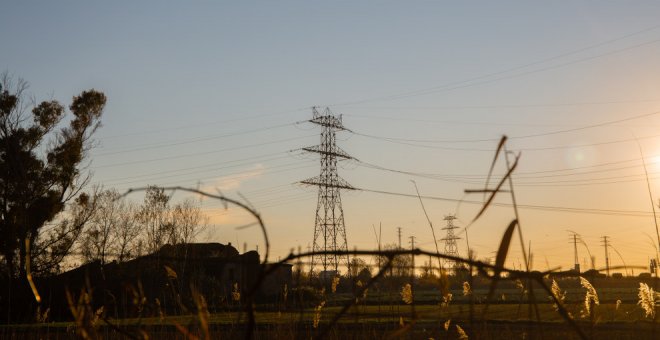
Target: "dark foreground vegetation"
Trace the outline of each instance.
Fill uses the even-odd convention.
[[[57,290],[67,299],[56,313],[57,298],[36,304],[28,288],[22,297],[25,319],[4,325],[0,330],[0,337],[20,339],[122,338],[239,338],[248,337],[264,339],[317,338],[342,339],[384,338],[443,339],[580,338],[654,339],[658,337],[654,313],[654,305],[643,305],[639,278],[593,278],[589,281],[579,276],[544,275],[541,285],[519,279],[501,280],[492,295],[490,289],[492,278],[487,272],[457,275],[398,276],[395,270],[374,279],[366,266],[359,277],[336,277],[325,281],[308,275],[298,268],[269,266],[274,277],[256,283],[257,275],[242,278],[241,285],[259,284],[261,288],[250,299],[250,289],[241,289],[237,280],[226,276],[230,268],[241,268],[235,262],[221,261],[213,251],[224,251],[237,260],[241,257],[229,246],[203,244],[187,246],[191,259],[200,260],[201,252],[206,251],[207,263],[182,275],[174,270],[185,264],[177,257],[165,257],[175,249],[169,246],[161,252],[160,271],[151,261],[156,254],[138,260],[144,276],[136,274],[110,280],[118,272],[105,271],[106,280],[123,283],[117,292],[97,283],[99,272],[76,270],[64,274]],[[553,302],[554,296],[573,321],[570,325]],[[201,274],[200,267],[218,267],[220,271]],[[647,288],[658,283],[653,278],[642,281]],[[121,296],[120,303],[103,295]],[[542,289],[542,285],[552,286],[550,295]],[[38,284],[43,293],[47,291],[48,284]],[[26,310],[28,304],[33,313],[30,317]],[[215,279],[215,285],[202,284]],[[254,318],[254,324],[250,325],[250,313]],[[392,256],[405,256],[405,251]]]

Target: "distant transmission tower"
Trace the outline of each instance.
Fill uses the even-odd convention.
[[[347,243],[343,212],[340,193],[341,189],[353,190],[355,189],[338,175],[337,168],[337,159],[352,159],[349,155],[337,146],[335,136],[336,132],[344,130],[341,115],[337,117],[327,108],[320,114],[315,106],[313,112],[313,117],[309,122],[322,126],[320,145],[304,148],[302,150],[320,154],[320,162],[321,166],[320,175],[303,181],[301,183],[319,187],[314,231],[313,252],[325,252],[347,251]],[[312,271],[315,265],[321,265],[326,275],[329,270],[333,270],[339,273],[339,265],[344,262],[348,269],[349,263],[348,255],[328,254],[320,254],[312,257],[311,265]]]
[[[445,243],[445,255],[448,255],[458,257],[459,255],[458,250],[458,246],[456,240],[461,239],[455,235],[454,230],[458,228],[453,222],[456,218],[454,215],[447,215],[443,218],[447,222],[446,227],[442,228],[442,230],[446,230],[446,237],[442,239]],[[457,264],[455,261],[446,261],[445,264],[446,269],[454,269]]]

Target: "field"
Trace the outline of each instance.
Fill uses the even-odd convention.
[[[537,303],[533,305],[521,300],[521,291],[514,289],[498,289],[499,300],[490,304],[479,302],[488,292],[484,289],[474,289],[472,301],[459,290],[452,290],[452,301],[443,304],[437,291],[429,290],[417,291],[414,303],[406,304],[398,293],[375,293],[352,304],[352,294],[344,293],[328,294],[325,302],[315,307],[295,308],[282,303],[256,306],[253,336],[264,339],[312,338],[347,339],[376,338],[432,339],[460,339],[463,333],[471,339],[581,338],[579,334],[569,326],[546,296],[536,293]],[[113,320],[97,318],[91,321],[90,335],[101,338],[156,338],[167,339],[190,338],[241,338],[246,335],[247,315],[239,305],[222,311],[182,315]],[[584,315],[584,289],[571,289],[566,291],[565,308],[573,316],[578,326],[587,338],[652,339],[657,338],[656,324],[637,303],[638,290],[630,287],[617,288],[603,288],[598,291],[601,300],[590,315]],[[80,337],[76,322],[54,322],[49,323],[3,326],[0,330],[1,338],[30,339],[67,339]],[[344,305],[350,305],[339,318],[333,321],[342,311]]]

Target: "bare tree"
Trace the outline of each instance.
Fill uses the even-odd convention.
[[[169,198],[164,192],[164,190],[157,187],[150,187],[146,192],[143,204],[140,208],[137,216],[139,222],[143,229],[145,244],[145,249],[148,253],[152,253],[156,251],[166,243],[172,227],[170,222],[169,213]]]
[[[79,247],[84,261],[89,262],[98,260],[105,264],[111,260],[125,261],[137,255],[140,231],[139,226],[136,222],[136,209],[133,203],[128,202],[115,190],[106,190],[99,193],[96,202],[96,208],[92,217],[86,225]]]
[[[81,250],[83,258],[87,262],[98,260],[102,263],[106,263],[109,256],[110,249],[113,241],[113,232],[117,227],[117,204],[115,203],[119,196],[116,192],[108,190],[99,193],[97,199],[97,206],[83,233],[81,245]]]
[[[410,276],[411,272],[412,258],[410,255],[398,255],[393,257],[392,261],[392,265],[389,271],[389,276],[401,277],[405,277]],[[384,251],[393,250],[402,250],[395,244],[388,244],[382,247]],[[384,256],[379,256],[379,264],[387,263],[388,258]]]
[[[171,211],[171,227],[169,241],[170,244],[189,243],[193,242],[198,235],[205,229],[208,223],[208,218],[202,214],[201,209],[194,199],[187,199],[182,202],[175,205]]]
[[[118,228],[116,231],[115,244],[116,258],[119,262],[123,262],[132,258],[142,255],[142,251],[144,242],[139,237],[141,229],[140,230],[140,225],[136,219],[138,213],[138,209],[135,204],[122,200],[118,216],[119,221]]]
[[[355,256],[351,258],[350,263],[350,268],[349,275],[353,278],[357,278],[363,270],[368,270],[366,271],[370,273],[370,271],[366,262],[364,259]]]
[[[192,199],[187,199],[171,206],[169,197],[164,193],[163,189],[155,187],[149,187],[146,192],[145,198],[142,206],[138,209],[137,218],[143,232],[144,245],[146,252],[151,253],[156,251],[166,244],[172,244],[189,243],[193,242],[200,232],[204,230],[208,222],[208,218],[204,216],[198,204]]]

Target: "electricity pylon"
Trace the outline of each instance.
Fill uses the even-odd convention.
[[[336,132],[346,130],[343,125],[341,115],[337,117],[327,108],[321,113],[314,106],[313,111],[313,117],[309,122],[322,126],[320,145],[303,148],[304,151],[318,153],[320,157],[320,175],[303,181],[301,183],[319,187],[314,231],[313,252],[331,252],[312,256],[311,268],[313,272],[315,265],[321,265],[323,271],[334,270],[338,275],[340,264],[345,263],[348,271],[349,261],[348,255],[340,255],[335,252],[347,251],[347,242],[343,211],[341,202],[340,189],[356,190],[338,175],[337,168],[337,161],[353,158],[336,145]]]
[[[446,237],[441,239],[441,240],[445,242],[445,255],[457,257],[459,256],[458,250],[458,246],[456,240],[461,238],[454,235],[454,230],[459,228],[453,224],[453,220],[457,218],[453,215],[445,215],[444,219],[447,223],[446,227],[441,229],[448,231],[446,233]],[[454,261],[446,261],[445,264],[446,269],[455,269],[457,263]]]

